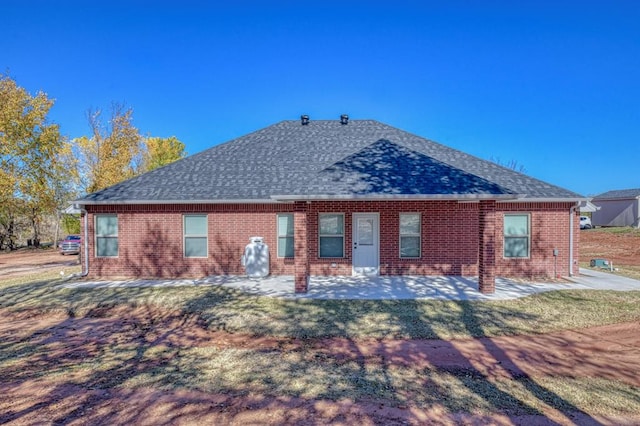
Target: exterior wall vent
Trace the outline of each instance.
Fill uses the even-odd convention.
[[[343,125],[347,125],[348,123],[349,118],[348,115],[344,114],[343,113],[340,117],[340,123]]]
[[[301,115],[301,125],[308,125],[309,123],[309,116],[307,115]]]

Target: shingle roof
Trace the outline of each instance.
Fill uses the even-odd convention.
[[[593,198],[594,200],[603,199],[631,199],[635,198],[640,197],[640,188],[635,189],[613,190],[600,194]]]
[[[579,199],[580,195],[390,126],[373,120],[351,120],[344,126],[337,120],[313,120],[307,125],[292,120],[280,122],[266,128],[217,146],[82,198],[79,203],[169,202],[246,201],[272,201],[274,196],[302,197],[321,196],[325,197],[456,196],[512,197],[518,194],[530,198],[557,199]]]

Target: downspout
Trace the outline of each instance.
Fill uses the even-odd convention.
[[[570,212],[570,222],[569,245],[569,277],[572,277],[574,275],[573,270],[574,262],[573,264],[574,250],[574,218],[576,209],[579,208],[580,204],[578,201],[574,206],[571,207]]]
[[[83,237],[84,253],[83,257],[84,261],[83,269],[80,274],[76,275],[78,277],[84,277],[88,275],[89,271],[89,259],[88,236],[88,214],[87,210],[83,208],[78,205],[73,206],[80,211],[84,217],[84,230]]]

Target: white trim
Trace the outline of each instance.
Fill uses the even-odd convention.
[[[399,236],[398,245],[399,250],[398,255],[399,259],[422,259],[422,212],[400,212],[398,216],[398,238]],[[402,234],[401,229],[401,215],[418,215],[419,221],[419,229],[418,234]],[[418,256],[402,256],[402,236],[409,237],[419,237],[419,252]]]
[[[380,212],[352,212],[351,216],[352,238],[352,251],[351,256],[352,276],[378,276],[380,273],[380,249],[381,245],[380,236]],[[376,248],[376,262],[377,264],[375,272],[362,274],[356,273],[355,267],[355,255],[353,251],[353,245],[357,232],[357,225],[356,221],[358,217],[367,217],[367,216],[376,218],[375,222],[376,222],[375,234],[378,238],[375,242]]]
[[[276,257],[280,259],[291,259],[295,258],[295,218],[293,212],[283,212],[276,214]],[[279,218],[282,216],[289,216],[294,224],[294,233],[291,235],[280,235],[280,231],[279,227],[280,223]],[[293,240],[294,248],[294,254],[291,256],[280,256],[280,243],[279,245],[280,238],[290,238]]]
[[[523,198],[525,197],[511,200],[496,200],[497,202],[502,203],[517,203],[538,202],[557,203],[568,202],[573,203],[583,201],[587,201],[589,198]]]
[[[502,243],[503,245],[502,256],[504,260],[523,259],[531,259],[531,245],[532,241],[531,230],[531,212],[503,212],[503,236]],[[523,236],[511,236],[507,237],[504,227],[505,221],[506,216],[527,216],[527,227],[528,227],[526,236],[527,240],[527,256],[510,256],[512,257],[505,256],[505,249],[506,245],[505,243],[507,238],[523,238]]]
[[[192,200],[155,200],[124,200],[102,201],[77,200],[73,201],[74,205],[150,205],[173,204],[187,205],[192,204],[283,204],[283,202],[277,201],[270,199],[234,199]]]
[[[209,257],[209,242],[208,213],[182,213],[183,222],[182,220],[183,250],[183,258],[186,259],[203,259]],[[186,242],[187,238],[203,238],[203,236],[206,240],[206,256],[186,256]],[[187,237],[186,230],[186,217],[201,217],[204,216],[205,220],[206,230],[206,234],[189,234]]]
[[[95,247],[94,257],[99,258],[119,258],[119,251],[120,247],[119,242],[119,231],[120,223],[119,218],[117,213],[98,213],[94,215],[94,249]],[[115,217],[117,222],[117,233],[114,235],[106,235],[98,234],[98,226],[97,222],[99,217],[107,217],[105,216]],[[98,255],[98,238],[115,238],[117,242],[117,254],[114,256],[102,256]]]
[[[476,202],[482,200],[494,200],[498,202],[513,202],[517,203],[528,202],[576,202],[590,200],[586,198],[528,198],[522,194],[391,194],[369,195],[345,194],[333,195],[317,194],[315,195],[273,195],[268,199],[222,199],[200,200],[106,200],[102,201],[80,200],[72,201],[76,205],[150,205],[173,204],[185,205],[194,204],[280,204],[298,201],[355,200],[361,201],[406,200],[442,200],[464,202]]]
[[[346,225],[345,220],[346,220],[344,212],[319,212],[317,222],[318,239],[317,243],[318,251],[318,259],[342,259],[346,258],[346,246],[345,248],[346,240]],[[343,219],[343,225],[342,234],[341,234],[343,242],[342,246],[343,250],[343,256],[321,256],[320,240],[323,236],[320,232],[320,217],[323,215],[341,215]],[[330,238],[338,238],[340,235],[334,235],[324,234],[324,238],[325,237]]]
[[[524,195],[516,194],[389,194],[369,195],[347,194],[327,195],[329,194],[310,194],[308,195],[274,195],[269,198],[275,200],[290,201],[303,200],[316,201],[339,200],[354,200],[363,201],[370,200],[374,201],[379,200],[473,200],[509,200],[520,199]]]

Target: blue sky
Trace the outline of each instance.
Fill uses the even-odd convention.
[[[388,2],[320,1],[174,1],[54,1],[3,0],[0,16],[0,69],[32,93],[42,90],[57,101],[49,118],[61,125],[63,133],[72,138],[89,133],[85,112],[90,108],[108,109],[112,102],[123,102],[134,109],[134,123],[144,135],[177,136],[192,154],[282,120],[308,115],[313,119],[336,119],[344,112],[354,119],[375,119],[486,159],[514,160],[525,167],[527,174],[585,195],[594,195],[607,190],[640,187],[639,166],[640,130],[640,1],[402,1]]]

